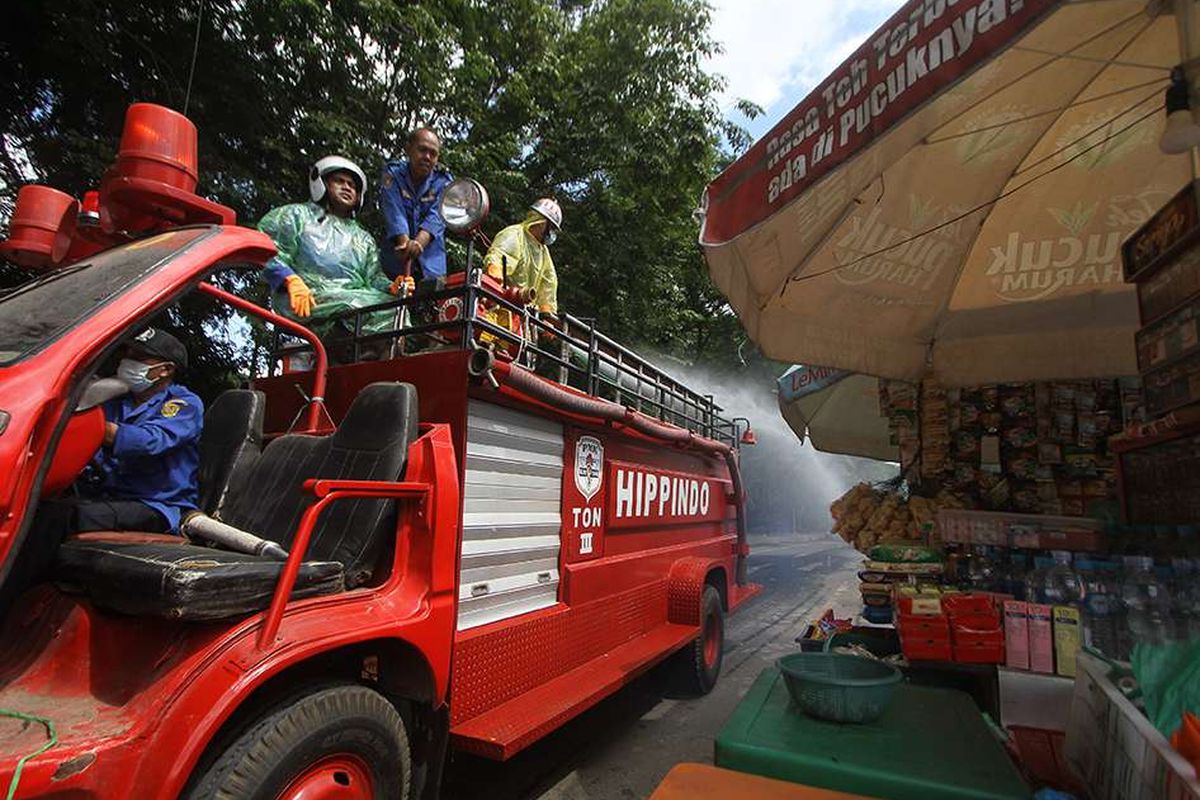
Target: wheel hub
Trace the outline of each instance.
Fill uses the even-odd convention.
[[[716,662],[720,654],[722,644],[721,639],[721,628],[719,618],[714,614],[710,614],[705,621],[703,655],[705,666],[712,667]]]
[[[305,768],[278,796],[278,800],[373,800],[375,793],[370,769],[362,758],[354,754],[342,753],[327,756]]]

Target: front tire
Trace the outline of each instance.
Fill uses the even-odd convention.
[[[187,796],[192,800],[292,800],[304,797],[344,798],[348,800],[404,800],[408,797],[411,768],[409,741],[403,720],[393,705],[379,693],[367,687],[348,685],[320,689],[267,712],[222,752]]]
[[[682,692],[692,696],[701,696],[709,693],[715,686],[719,677],[723,658],[724,630],[724,616],[719,592],[712,585],[706,585],[701,598],[701,628],[698,637],[679,653],[677,685]]]

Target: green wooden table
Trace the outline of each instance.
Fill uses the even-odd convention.
[[[923,800],[971,798],[1030,798],[1031,791],[967,694],[954,690],[899,684],[889,708],[878,721],[861,725],[832,723],[808,717],[792,705],[779,671],[772,666],[762,673],[717,738],[715,761],[719,767],[830,789],[895,800]]]

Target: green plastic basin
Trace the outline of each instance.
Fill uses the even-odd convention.
[[[792,700],[799,709],[811,716],[830,721],[848,723],[865,723],[879,718],[887,708],[895,687],[902,679],[901,671],[891,665],[871,659],[850,655],[826,653],[797,653],[780,658],[777,662]]]

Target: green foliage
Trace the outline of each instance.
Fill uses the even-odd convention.
[[[32,178],[78,194],[94,186],[114,155],[124,111],[131,101],[149,101],[184,109],[200,132],[200,192],[235,208],[244,222],[253,222],[273,206],[305,196],[305,171],[315,158],[336,151],[359,161],[372,177],[399,151],[410,128],[429,123],[445,138],[443,161],[456,174],[481,179],[494,197],[489,233],[523,216],[526,205],[541,194],[555,194],[564,205],[565,229],[554,250],[560,273],[560,306],[632,344],[646,344],[690,361],[733,364],[742,338],[739,324],[710,283],[696,242],[695,208],[705,184],[734,149],[747,145],[745,133],[723,121],[714,99],[721,82],[701,67],[712,50],[709,10],[703,0],[451,0],[422,3],[380,0],[190,0],[180,3],[112,3],[101,0],[14,0],[6,5],[6,31],[0,46],[0,216],[6,216],[19,185]],[[202,301],[183,308],[175,321],[197,346],[228,323]],[[215,388],[233,372],[219,367],[224,358],[244,368],[248,355],[226,347],[205,364]],[[379,217],[371,202],[362,222],[378,234]],[[197,29],[198,54],[189,96],[189,68]],[[262,293],[243,281],[238,290]]]

